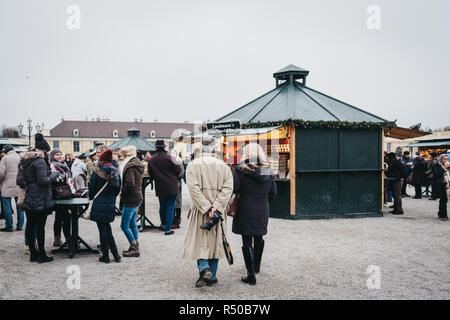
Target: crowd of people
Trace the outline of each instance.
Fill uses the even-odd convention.
[[[195,287],[209,286],[217,283],[218,260],[225,257],[221,230],[227,231],[227,206],[233,193],[238,194],[240,198],[232,228],[233,233],[242,235],[242,252],[248,274],[241,278],[242,282],[252,285],[256,285],[256,275],[260,269],[269,215],[269,203],[276,194],[276,185],[263,149],[257,144],[246,145],[243,149],[241,162],[232,169],[216,155],[216,139],[206,135],[202,141],[202,149],[197,150],[189,164],[185,163],[174,150],[167,152],[164,140],[157,140],[155,154],[140,155],[133,145],[112,151],[105,145],[100,145],[93,152],[81,154],[75,160],[69,155],[64,156],[59,148],[51,149],[43,135],[38,133],[35,137],[35,147],[18,155],[10,145],[3,148],[4,156],[0,162],[0,176],[2,211],[5,217],[5,227],[0,230],[6,232],[13,232],[13,217],[12,198],[15,198],[17,217],[16,230],[21,230],[25,224],[25,254],[30,255],[30,262],[46,263],[52,261],[53,257],[47,255],[45,248],[45,228],[48,215],[55,213],[53,228],[54,248],[68,245],[71,234],[70,212],[66,207],[54,204],[54,200],[87,195],[91,201],[88,218],[96,223],[99,233],[101,255],[99,262],[110,263],[110,252],[115,262],[121,262],[122,257],[119,253],[111,227],[118,210],[115,204],[120,200],[121,228],[129,243],[129,249],[121,253],[125,257],[140,257],[137,218],[143,198],[142,186],[143,176],[148,174],[152,188],[159,200],[160,228],[167,236],[174,234],[174,229],[180,228],[182,203],[182,184],[186,184],[192,200],[192,205],[188,213],[189,225],[183,248],[183,258],[196,260],[199,276]]]
[[[423,187],[431,188],[431,194],[428,200],[435,200],[439,199],[438,218],[442,221],[448,221],[447,209],[447,205],[449,190],[450,164],[447,153],[439,155],[433,151],[426,160],[418,151],[412,158],[409,151],[405,151],[402,153],[389,153],[385,152],[384,162],[385,166],[385,174],[387,178],[387,183],[385,183],[385,202],[393,202],[391,214],[400,215],[404,214],[402,203],[402,198],[409,197],[406,190],[408,184],[414,186],[415,194],[411,199],[421,199],[423,196]]]

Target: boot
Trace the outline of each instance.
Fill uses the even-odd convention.
[[[54,237],[54,241],[53,246],[55,247],[59,247],[63,245],[63,242],[61,240],[61,235],[55,235]]]
[[[137,244],[132,244],[131,243],[130,248],[127,252],[123,252],[123,256],[126,257],[138,257],[140,256],[139,247],[139,243],[135,243]]]
[[[52,257],[47,256],[45,250],[39,250],[39,252],[37,262],[39,263],[43,263],[50,262],[54,260],[54,258]]]
[[[29,246],[30,252],[30,262],[37,262],[38,260],[38,252],[34,246]]]
[[[255,259],[255,272],[257,275],[260,271],[261,260],[264,248],[264,239],[261,244],[262,245],[257,245],[256,241],[255,244],[254,249]]]
[[[117,246],[114,244],[112,247],[110,244],[110,249],[112,254],[114,258],[114,261],[118,263],[122,262],[121,261],[121,257],[118,252]]]
[[[110,263],[109,252],[109,250],[108,245],[101,245],[102,257],[99,258],[99,261],[105,263]]]
[[[256,285],[255,268],[255,258],[253,250],[253,248],[249,247],[242,247],[243,255],[244,255],[244,259],[247,270],[247,275],[246,277],[242,277],[241,280],[245,283],[252,285]]]

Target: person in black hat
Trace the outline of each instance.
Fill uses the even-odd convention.
[[[178,192],[178,177],[181,173],[180,167],[175,163],[170,155],[166,152],[165,148],[166,146],[163,140],[157,140],[155,145],[156,149],[156,154],[148,161],[148,171],[151,183],[155,182],[155,191],[156,195],[159,199],[160,205],[161,228],[164,228],[165,235],[169,235],[175,233],[171,228],[173,223],[176,200]]]
[[[402,207],[402,202],[401,191],[404,180],[408,173],[404,166],[398,158],[395,153],[392,152],[387,154],[387,158],[389,159],[389,166],[388,170],[386,174],[387,177],[391,178],[389,184],[391,189],[393,193],[394,203],[394,210],[389,212],[395,215],[400,215],[404,214]]]

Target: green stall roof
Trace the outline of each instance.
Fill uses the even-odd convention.
[[[130,145],[135,146],[138,151],[155,151],[156,149],[153,143],[152,143],[141,137],[140,136],[140,130],[135,128],[132,128],[128,130],[128,136],[118,141],[111,145],[110,146],[111,149],[114,150],[118,148],[122,148]]]
[[[387,120],[353,106],[306,86],[306,78],[309,73],[307,70],[292,65],[290,65],[273,74],[276,81],[276,88],[268,92],[245,105],[214,121],[225,121],[234,119],[238,119],[244,124],[271,122],[281,121],[291,119],[309,121],[337,121],[360,122],[388,122]],[[302,78],[303,82],[295,81]]]

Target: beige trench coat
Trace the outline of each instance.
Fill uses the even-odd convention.
[[[209,231],[200,229],[200,226],[209,221],[209,215],[206,213],[212,206],[222,213],[224,218],[223,225],[225,233],[226,231],[226,216],[225,212],[226,206],[233,192],[233,177],[230,168],[222,161],[208,154],[203,153],[203,157],[196,159],[189,163],[186,170],[186,182],[192,201],[192,205],[188,213],[189,227],[185,240],[183,251],[183,258],[188,259],[219,259],[225,257],[222,241],[222,235],[219,223]]]

